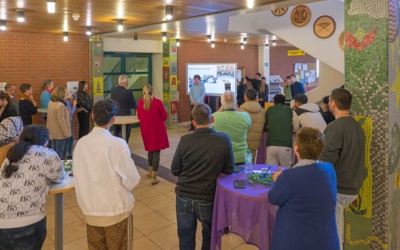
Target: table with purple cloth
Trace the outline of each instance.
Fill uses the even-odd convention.
[[[269,249],[271,235],[275,220],[276,212],[279,207],[271,205],[268,201],[268,193],[270,189],[262,185],[258,184],[251,186],[247,180],[244,170],[238,173],[230,175],[221,175],[217,180],[217,184],[214,204],[211,239],[211,250],[222,249],[221,242],[221,238],[224,234],[224,228],[231,225],[230,232],[238,235],[242,237],[246,243],[254,245],[263,250]],[[234,188],[234,180],[245,180],[245,189],[238,189]],[[270,166],[263,164],[253,164],[253,170],[261,170]],[[271,166],[271,172],[279,169],[275,166]]]

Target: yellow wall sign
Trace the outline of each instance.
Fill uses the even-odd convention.
[[[301,50],[288,50],[288,56],[304,56],[305,54],[305,52]]]
[[[168,93],[163,93],[163,102],[165,103],[166,102],[170,102],[171,101],[170,94]]]

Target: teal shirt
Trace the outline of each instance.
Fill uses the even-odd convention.
[[[278,104],[268,108],[266,112],[266,123],[268,130],[267,142],[267,146],[280,146],[292,148],[292,111],[290,107],[282,104]]]
[[[225,110],[225,111],[213,113],[214,120],[213,127],[217,132],[222,132],[228,134],[231,140],[234,156],[235,163],[241,163],[245,161],[245,155],[247,151],[248,147],[247,142],[247,132],[251,125],[251,118],[247,112],[240,112],[232,110]]]

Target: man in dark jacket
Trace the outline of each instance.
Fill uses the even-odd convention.
[[[189,134],[182,136],[175,153],[171,168],[172,175],[178,176],[177,186],[175,190],[176,194],[176,202],[178,233],[180,249],[195,249],[196,225],[198,220],[202,223],[202,249],[210,249],[211,235],[211,226],[215,192],[216,186],[216,180],[221,173],[230,174],[233,172],[234,162],[232,146],[228,135],[217,132],[212,128],[212,119],[210,107],[206,104],[197,104],[192,111],[193,119],[193,124],[196,128],[194,133]]]
[[[117,116],[121,116],[132,115],[132,109],[135,109],[137,106],[132,91],[127,90],[128,84],[128,76],[126,75],[120,75],[119,78],[119,85],[115,87],[112,88],[111,93],[111,99],[117,102],[119,106],[118,113],[117,111]],[[122,126],[120,125],[114,125],[114,135],[120,137],[121,137],[122,130]],[[126,125],[126,139],[127,143],[128,143],[130,135],[131,125]]]
[[[290,85],[292,97],[292,100],[298,94],[305,94],[305,92],[303,84],[297,81],[296,80],[296,75],[294,74],[293,73],[290,77],[290,79],[292,83],[292,85]]]

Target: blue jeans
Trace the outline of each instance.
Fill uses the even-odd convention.
[[[71,137],[67,138],[68,139],[67,144],[67,156],[72,156],[73,151],[71,150],[73,150],[74,140],[74,134],[72,134]]]
[[[56,152],[60,158],[61,159],[66,159],[68,147],[68,144],[69,138],[65,138],[67,139],[60,139],[62,140],[56,139],[52,139],[52,147],[55,152],[56,150]]]
[[[6,229],[0,229],[0,249],[3,250],[9,249],[30,250],[39,250],[41,249],[46,237],[46,216],[45,218],[31,225],[26,226],[18,228]]]
[[[211,241],[211,227],[214,201],[195,200],[187,198],[181,197],[177,195],[176,198],[176,204],[177,220],[178,230],[179,244],[180,250],[195,250],[195,237],[197,225],[197,220],[199,220],[202,225],[202,250],[209,250]]]

